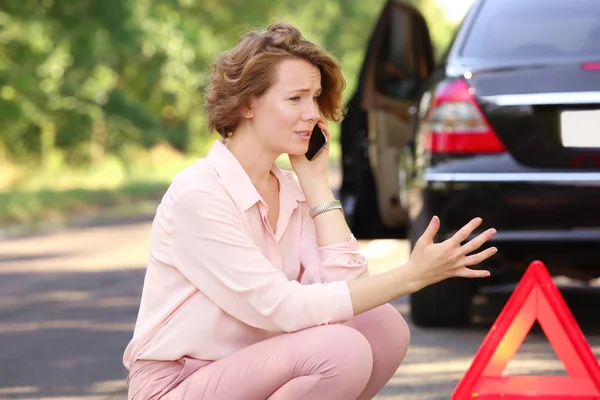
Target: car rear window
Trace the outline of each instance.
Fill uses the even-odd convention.
[[[500,59],[504,60],[539,59],[600,58],[600,0],[481,0],[483,2],[468,33],[468,37],[461,51],[463,57],[474,58]]]

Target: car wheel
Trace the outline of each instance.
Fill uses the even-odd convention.
[[[413,323],[418,326],[427,327],[460,327],[469,325],[471,320],[471,307],[473,295],[473,290],[468,280],[463,278],[451,278],[424,288],[410,295],[411,316]]]

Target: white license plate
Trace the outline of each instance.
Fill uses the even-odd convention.
[[[561,136],[562,142],[564,147],[587,148],[600,148],[600,110],[593,110],[591,111],[565,111],[561,113]]]

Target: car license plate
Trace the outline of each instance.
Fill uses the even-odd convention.
[[[561,138],[564,147],[587,148],[600,148],[600,110],[594,110],[590,111],[563,111],[561,114]]]

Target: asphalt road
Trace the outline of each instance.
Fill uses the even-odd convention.
[[[121,363],[122,352],[131,335],[139,301],[144,271],[150,222],[142,222],[67,230],[41,236],[0,241],[0,399],[40,400],[45,399],[91,400],[126,399],[125,371]],[[467,329],[455,330],[446,329],[424,330],[411,325],[412,343],[406,358],[395,376],[376,398],[381,399],[448,400],[459,378],[463,375],[507,295],[501,293],[488,298],[482,310],[482,323]],[[564,370],[543,334],[532,332],[506,370],[506,374],[564,374]],[[370,259],[370,268],[375,274],[402,262],[408,257],[408,245],[405,241],[379,240],[361,243],[364,252]],[[598,332],[598,319],[593,316],[578,318],[596,355],[600,354],[600,336]],[[592,306],[597,311],[597,295],[587,293],[574,296],[574,305],[596,301]],[[405,298],[395,305],[410,323],[410,314],[407,302]]]

